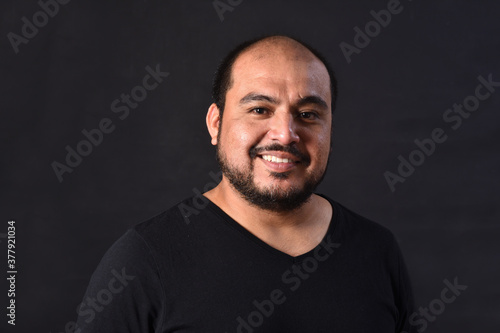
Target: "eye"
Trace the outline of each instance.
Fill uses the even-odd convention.
[[[307,120],[313,120],[318,118],[317,114],[313,112],[300,112],[299,115],[300,118]]]
[[[256,114],[260,114],[261,115],[266,113],[268,111],[264,108],[259,107],[251,109],[251,113],[252,112]]]

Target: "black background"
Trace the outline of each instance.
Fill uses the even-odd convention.
[[[339,98],[334,120],[333,151],[327,177],[319,190],[355,211],[392,229],[400,242],[413,281],[417,306],[428,307],[431,301],[440,297],[444,278],[469,287],[428,326],[427,332],[497,332],[500,326],[499,215],[499,126],[500,87],[454,131],[443,119],[443,112],[475,92],[479,75],[500,82],[499,3],[495,1],[401,0],[402,11],[347,63],[339,45],[342,41],[353,45],[356,25],[362,29],[373,18],[369,11],[386,9],[388,1],[243,1],[219,17],[211,1],[72,1],[59,7],[59,12],[15,53],[7,35],[10,31],[21,36],[24,15],[31,21],[40,7],[36,1],[1,1],[1,173],[0,258],[7,259],[7,221],[16,220],[17,307],[16,326],[6,325],[7,286],[1,278],[1,328],[7,332],[64,332],[66,323],[76,319],[76,311],[92,273],[107,248],[129,227],[168,208],[211,181],[209,171],[219,171],[204,120],[210,101],[211,78],[220,59],[235,45],[247,39],[270,33],[287,33],[302,39],[319,49],[335,68],[339,82]],[[385,171],[397,172],[399,154],[406,158],[416,147],[414,140],[429,138],[433,128],[442,127],[448,138],[402,183],[397,183],[393,193],[384,178]],[[67,144],[74,148],[84,137],[81,131],[95,129],[103,118],[111,119],[116,128],[70,173],[65,173],[60,183],[51,166],[54,160],[64,164]],[[122,120],[110,108],[111,102],[141,83],[147,66],[156,67],[171,74]],[[7,262],[0,264],[5,275]]]

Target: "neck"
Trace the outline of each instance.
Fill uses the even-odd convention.
[[[308,220],[313,219],[318,211],[317,207],[318,201],[323,199],[314,194],[303,204],[298,208],[292,211],[279,212],[267,210],[254,205],[241,196],[241,195],[224,177],[217,187],[203,194],[236,221],[245,226],[251,225],[253,228],[266,229],[280,229],[297,228],[303,225],[307,224]]]
[[[262,209],[253,205],[245,199],[223,178],[222,182],[214,189],[203,194],[234,220],[257,237],[271,246],[292,256],[297,256],[307,252],[316,247],[321,241],[326,233],[332,217],[332,207],[326,199],[314,194],[301,206],[296,210],[285,212],[275,212]]]

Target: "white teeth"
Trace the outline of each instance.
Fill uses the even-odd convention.
[[[267,161],[271,161],[277,163],[291,163],[292,161],[291,159],[283,158],[279,158],[275,156],[269,155],[263,155],[262,158]]]

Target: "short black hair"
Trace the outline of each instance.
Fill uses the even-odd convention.
[[[213,101],[220,111],[220,117],[222,120],[222,114],[224,109],[227,91],[230,89],[232,82],[232,67],[239,55],[253,45],[265,39],[276,37],[284,37],[289,38],[297,42],[306,48],[323,63],[326,68],[330,78],[330,86],[332,101],[332,112],[333,112],[337,98],[337,81],[334,72],[324,57],[314,48],[296,38],[284,35],[268,35],[246,41],[238,45],[227,54],[220,63],[214,77],[212,89],[212,95]]]

